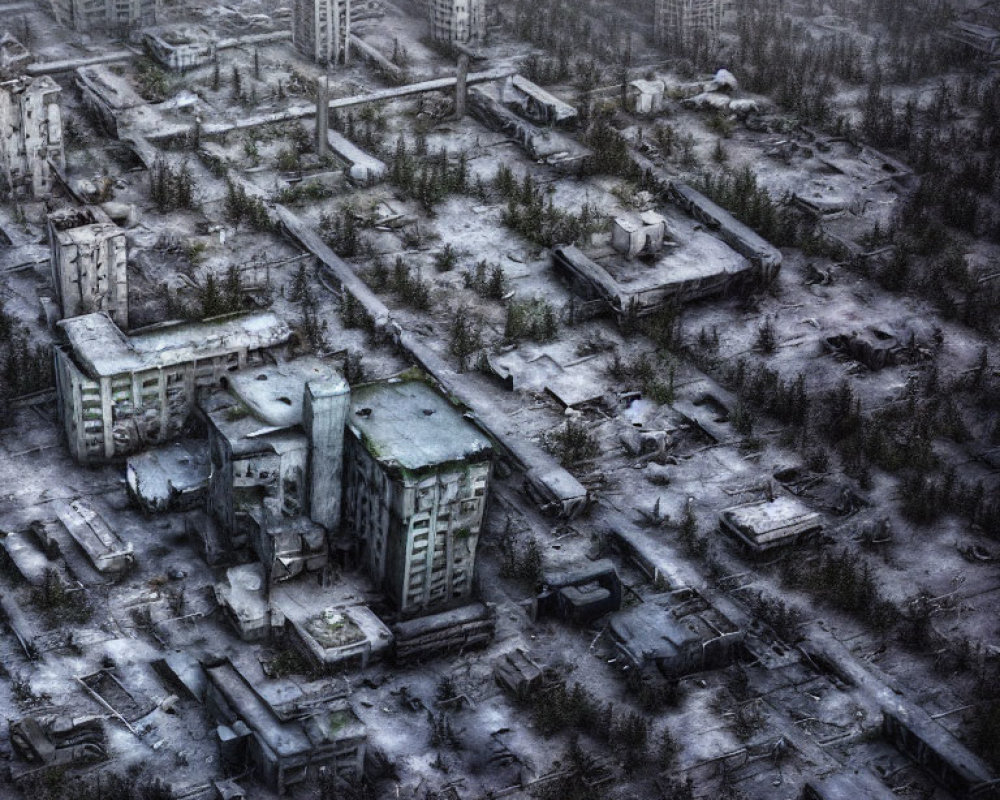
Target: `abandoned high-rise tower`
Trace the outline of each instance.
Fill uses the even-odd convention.
[[[697,38],[713,36],[720,28],[725,14],[730,4],[729,0],[656,0],[655,15],[655,32],[656,40],[661,43],[689,43]]]
[[[429,0],[428,5],[430,17],[431,34],[435,41],[451,44],[480,43],[485,36],[485,0]]]
[[[351,19],[351,0],[296,0],[293,4],[293,18],[292,35],[295,48],[305,56],[320,64],[348,62]]]

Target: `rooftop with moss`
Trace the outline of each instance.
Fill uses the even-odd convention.
[[[398,380],[360,386],[353,389],[348,426],[373,457],[385,464],[395,465],[409,471],[417,471],[455,462],[487,460],[492,452],[492,442],[443,396],[425,382],[418,380]]]

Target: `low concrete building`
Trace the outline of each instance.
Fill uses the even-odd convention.
[[[272,313],[238,315],[200,322],[158,324],[126,336],[106,314],[96,313],[60,321],[62,340],[54,349],[59,412],[71,454],[79,463],[96,463],[126,456],[144,448],[178,438],[194,408],[197,390],[218,385],[221,378],[239,369],[263,362],[265,352],[287,342],[292,331]]]
[[[723,530],[736,538],[753,552],[760,553],[799,541],[805,537],[819,532],[822,528],[822,518],[798,499],[784,494],[774,498],[733,507],[720,512],[720,525]]]
[[[994,57],[1000,54],[1000,31],[993,27],[962,20],[958,20],[951,23],[945,31],[947,37],[983,54]]]
[[[630,82],[628,92],[631,106],[633,111],[638,114],[646,115],[659,113],[663,109],[666,86],[664,81],[656,80],[638,79]]]
[[[144,33],[144,42],[148,51],[160,64],[176,72],[180,72],[210,63],[216,56],[218,40],[214,33],[203,27],[182,25],[147,29]]]
[[[236,751],[242,750],[244,758],[260,781],[280,795],[294,785],[318,778],[322,769],[351,782],[363,775],[367,738],[366,728],[345,701],[323,703],[310,712],[288,717],[266,700],[261,688],[253,684],[229,661],[218,664],[207,666],[206,707],[220,725],[218,733],[225,757],[233,760]]]
[[[667,233],[666,219],[661,215],[652,211],[646,211],[637,216],[616,218],[613,223],[612,232],[612,245],[614,249],[628,258],[645,257],[652,257],[662,251]]]
[[[51,263],[53,283],[62,318],[73,317],[104,311],[122,329],[128,329],[129,314],[126,235],[97,205],[53,212],[48,218],[48,234],[51,251]]]
[[[341,672],[354,669],[361,670],[380,659],[392,645],[392,633],[377,616],[365,606],[312,608],[308,608],[301,603],[286,602],[281,594],[274,598],[275,605],[281,609],[286,620],[286,630],[291,643],[306,657],[314,669],[323,672]]]
[[[578,117],[577,109],[521,75],[514,75],[504,84],[501,94],[501,99],[504,104],[514,108],[527,119],[538,124],[555,126],[573,121]]]
[[[538,614],[555,616],[577,624],[586,624],[606,614],[620,609],[622,601],[622,584],[614,564],[608,559],[602,559],[586,566],[545,573],[543,577],[543,591],[538,597]]]
[[[129,542],[123,541],[98,512],[83,500],[76,500],[66,503],[61,501],[56,508],[57,516],[72,538],[82,550],[96,570],[102,573],[121,573],[130,568],[134,562],[133,545]]]
[[[43,198],[50,194],[55,180],[54,170],[65,168],[61,114],[59,103],[61,88],[48,75],[34,78],[17,78],[0,86],[0,178],[14,194],[26,193],[35,198]]]
[[[129,457],[126,463],[126,488],[132,501],[147,513],[189,511],[205,503],[209,481],[209,462],[207,449],[203,443],[190,440],[182,440]]]
[[[476,602],[454,609],[400,622],[392,626],[394,662],[398,664],[427,661],[454,652],[463,652],[487,645],[492,641],[496,626],[496,614],[493,608],[482,603]]]
[[[468,601],[472,594],[476,549],[483,520],[491,468],[492,443],[433,388],[419,379],[365,385],[353,391],[345,450],[344,522],[359,544],[363,560],[373,581],[384,589],[400,612],[411,613]]]
[[[695,672],[726,667],[736,658],[745,633],[729,619],[692,589],[683,589],[658,602],[648,602],[616,613],[609,619],[609,634],[623,665],[641,672],[655,668],[663,677],[671,679]]]

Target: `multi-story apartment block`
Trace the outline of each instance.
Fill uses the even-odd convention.
[[[373,580],[380,585],[401,612],[412,613],[467,600],[472,595],[476,548],[484,516],[492,453],[492,443],[442,396],[424,382],[415,380],[372,384],[354,388],[345,441],[344,523],[360,543],[361,556]]]
[[[714,35],[719,29],[731,3],[730,0],[656,0],[655,17],[655,39],[661,43],[688,43],[697,37]]]
[[[127,245],[125,233],[99,207],[89,206],[84,208],[62,210],[49,215],[48,226],[53,282],[62,318],[72,317],[105,311],[120,328],[128,329],[128,311]]]
[[[65,165],[61,116],[59,102],[60,87],[48,76],[33,78],[20,78],[0,85],[0,184],[10,191],[20,194],[26,187],[34,198],[41,198],[50,193],[54,179],[53,168],[63,169]]]
[[[150,26],[156,23],[159,10],[159,0],[51,0],[51,7],[53,15],[60,24],[80,32],[100,32],[116,34],[122,34],[134,28]]]
[[[320,64],[348,62],[351,21],[351,0],[296,0],[293,4],[293,18],[292,33],[294,46],[305,56]]]
[[[271,312],[234,316],[194,323],[167,323],[146,328],[126,336],[106,313],[94,313],[60,321],[63,340],[54,350],[59,410],[71,454],[79,463],[95,463],[121,457],[179,436],[194,407],[198,389],[218,385],[222,377],[234,371],[263,362],[265,351],[289,341],[291,330]]]
[[[428,0],[431,34],[434,40],[449,44],[464,44],[481,42],[485,35],[485,0]]]

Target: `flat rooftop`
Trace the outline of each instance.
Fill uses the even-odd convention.
[[[750,262],[719,239],[706,231],[695,220],[668,206],[662,206],[655,209],[667,222],[667,242],[657,260],[628,259],[618,253],[600,253],[589,256],[611,275],[623,291],[631,293],[656,289],[666,285],[694,281],[722,274],[738,274],[750,268]]]
[[[453,462],[469,460],[484,461],[493,448],[490,440],[459,412],[449,401],[423,381],[410,380],[370,384],[358,387],[353,391],[348,425],[373,456],[382,463],[393,464],[411,472]]]
[[[59,323],[77,365],[93,379],[150,369],[171,367],[197,359],[245,349],[260,349],[280,345],[291,337],[290,328],[271,311],[198,322],[166,323],[150,327],[125,335],[105,313],[94,313],[64,320]]]
[[[316,381],[337,386],[340,391],[350,391],[347,383],[336,368],[318,358],[306,357],[276,366],[270,366],[234,373],[227,378],[230,392],[244,404],[258,418],[269,425],[276,427],[291,427],[302,424],[304,392],[307,384]]]

